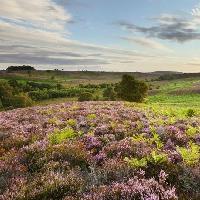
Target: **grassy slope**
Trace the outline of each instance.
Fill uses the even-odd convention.
[[[200,106],[200,93],[189,93],[190,90],[191,92],[193,88],[195,88],[200,87],[200,80],[198,79],[186,79],[182,80],[178,80],[159,82],[155,82],[154,84],[158,86],[159,85],[160,87],[158,91],[157,91],[155,95],[149,96],[147,102],[150,103],[155,103],[180,106],[189,106],[196,107]],[[180,90],[182,90],[182,94],[179,93]],[[184,91],[185,89],[185,93]]]
[[[200,92],[200,80],[197,78],[189,79],[181,79],[169,81],[156,81],[150,82],[153,86],[153,93],[147,98],[147,103],[154,104],[176,106],[181,106],[196,107],[200,106],[200,96],[198,88]],[[52,83],[60,83],[67,87],[72,85],[85,84],[92,83],[90,84],[110,83],[114,83],[119,81],[123,73],[109,72],[74,72],[52,71],[49,72],[45,71],[33,71],[30,76],[27,72],[13,73],[0,72],[0,79],[11,79],[13,78],[22,81],[32,80],[32,81]],[[161,74],[131,73],[137,78],[145,79],[149,80],[157,78]],[[37,103],[37,105],[46,105],[52,103],[58,103],[66,101],[75,100],[75,99],[59,98],[61,99],[55,99]],[[197,89],[197,92],[189,93],[193,88]]]

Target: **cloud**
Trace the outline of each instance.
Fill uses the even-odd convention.
[[[99,46],[86,43],[83,43],[65,38],[62,34],[45,30],[36,29],[32,27],[28,27],[20,26],[16,24],[11,24],[7,22],[0,20],[0,34],[1,42],[0,49],[1,59],[1,63],[15,63],[22,64],[26,63],[33,64],[45,64],[72,65],[95,65],[104,65],[117,62],[120,60],[130,60],[141,59],[151,57],[153,56],[148,54],[133,51],[113,48],[109,48],[104,46]]]
[[[181,16],[177,16],[173,15],[164,14],[159,17],[153,19],[155,23],[155,25],[149,27],[141,26],[136,25],[125,21],[119,21],[118,24],[119,25],[127,30],[131,31],[132,32],[136,32],[141,33],[148,37],[153,38],[157,38],[165,40],[175,41],[180,43],[195,40],[199,40],[200,38],[200,32],[198,26],[200,25],[200,21],[195,18],[185,18]]]
[[[55,31],[60,30],[64,31],[65,29],[65,25],[66,23],[71,21],[71,15],[61,6],[60,6],[51,0],[36,0],[32,1],[22,0],[14,0],[10,1],[6,0],[2,0],[0,8],[1,18],[7,20],[11,23],[16,23],[20,25],[29,26],[36,28],[48,30],[53,30]]]
[[[57,57],[59,58],[53,57],[49,57],[39,56],[32,54],[0,54],[0,57],[1,63],[19,63],[39,65],[41,64],[60,65],[94,65],[105,64],[109,64],[108,62],[101,59],[97,59],[85,58],[84,59],[78,58],[80,59],[63,58]]]
[[[200,17],[200,4],[197,5],[192,9],[191,14],[196,17]]]
[[[126,41],[135,43],[148,48],[160,50],[168,52],[172,52],[172,50],[164,45],[158,42],[148,38],[140,37],[120,37],[121,39]]]

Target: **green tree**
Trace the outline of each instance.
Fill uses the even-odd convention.
[[[133,102],[142,102],[146,96],[147,95],[148,87],[146,83],[142,81],[136,80],[133,76],[127,75],[123,75],[121,82],[115,87],[117,87],[116,89],[119,97],[123,100]]]
[[[116,100],[116,93],[113,87],[112,86],[108,86],[104,91],[103,94],[103,98],[104,96],[105,100],[109,100],[113,101]]]

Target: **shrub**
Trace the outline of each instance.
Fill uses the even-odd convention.
[[[13,108],[27,107],[32,105],[33,103],[32,99],[27,95],[25,94],[18,94],[20,95],[13,96],[13,97],[9,99],[10,103],[10,106],[15,107]]]
[[[42,100],[49,99],[49,95],[47,91],[48,90],[35,90],[37,91],[32,91],[28,93],[28,94],[31,98],[32,99],[36,101]]]
[[[109,100],[113,101],[116,100],[116,93],[113,87],[109,86],[104,90],[103,95],[103,96],[105,100]]]
[[[188,117],[193,117],[195,115],[195,111],[192,109],[188,109],[186,115]]]
[[[40,148],[36,145],[38,144],[33,144],[29,146],[28,146],[23,149],[21,163],[27,167],[28,171],[32,173],[39,172],[42,168],[45,162],[46,162],[45,159],[44,151]]]
[[[50,171],[48,172],[47,170],[46,174],[40,174],[35,178],[34,179],[29,181],[29,182],[26,186],[22,187],[21,191],[19,191],[17,195],[17,199],[25,200],[30,199],[35,199],[47,200],[52,199],[56,200],[63,199],[66,195],[71,195],[75,196],[78,191],[81,191],[84,186],[84,182],[79,173],[73,172],[73,171],[68,173],[67,175],[63,173]]]
[[[75,119],[70,119],[66,121],[68,122],[67,123],[68,125],[74,127],[72,126],[76,126],[77,122]]]
[[[147,94],[148,87],[146,83],[142,81],[135,80],[134,77],[133,77],[129,75],[123,75],[122,80],[119,84],[118,84],[116,89],[119,97],[123,100],[129,101],[132,102],[142,102]]]
[[[5,81],[0,81],[0,98],[2,101],[3,104],[3,99],[6,98],[11,97],[13,94],[13,88]]]
[[[90,193],[85,195],[81,200],[113,200],[121,200],[148,199],[154,199],[159,200],[157,199],[168,200],[173,200],[177,199],[176,192],[174,187],[169,187],[167,183],[166,182],[166,176],[165,172],[161,171],[159,177],[159,181],[157,181],[153,178],[149,179],[141,178],[134,176],[133,178],[123,182],[119,183],[114,183],[110,185],[104,185],[99,187],[95,187]],[[142,177],[142,171],[141,173],[140,177],[141,175]]]
[[[194,165],[198,163],[200,158],[200,149],[199,145],[198,145],[194,143],[190,143],[190,147],[189,148],[181,147],[177,147],[177,150],[181,155],[184,161],[187,165]]]
[[[147,162],[146,158],[139,159],[135,158],[132,158],[130,159],[126,157],[125,160],[131,167],[136,168],[146,167],[147,166]]]
[[[52,147],[52,159],[55,161],[63,161],[61,162],[67,161],[70,165],[71,167],[78,166],[82,169],[87,169],[89,165],[89,158],[88,153],[85,148],[82,142],[74,141],[66,141],[66,142]]]
[[[93,99],[93,97],[92,93],[87,92],[83,92],[83,94],[82,92],[78,98],[78,101],[92,101]]]
[[[167,162],[168,158],[167,160],[167,155],[164,153],[159,153],[155,151],[154,150],[151,154],[151,156],[150,160],[152,163],[159,164]]]
[[[67,139],[71,139],[77,136],[79,134],[75,133],[75,131],[71,128],[68,128],[64,129],[60,131],[56,131],[49,136],[49,139],[51,143],[51,144],[55,145],[53,144],[59,144],[63,142],[63,141]]]

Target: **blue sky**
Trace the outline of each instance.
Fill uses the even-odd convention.
[[[22,0],[2,0],[0,10],[0,67],[4,68],[9,65],[20,64],[29,64],[35,66],[40,69],[52,69],[56,68],[68,70],[81,70],[85,69],[90,70],[119,71],[146,71],[144,72],[163,70],[190,72],[200,72],[200,1],[198,0],[89,0],[36,0],[32,1]]]

